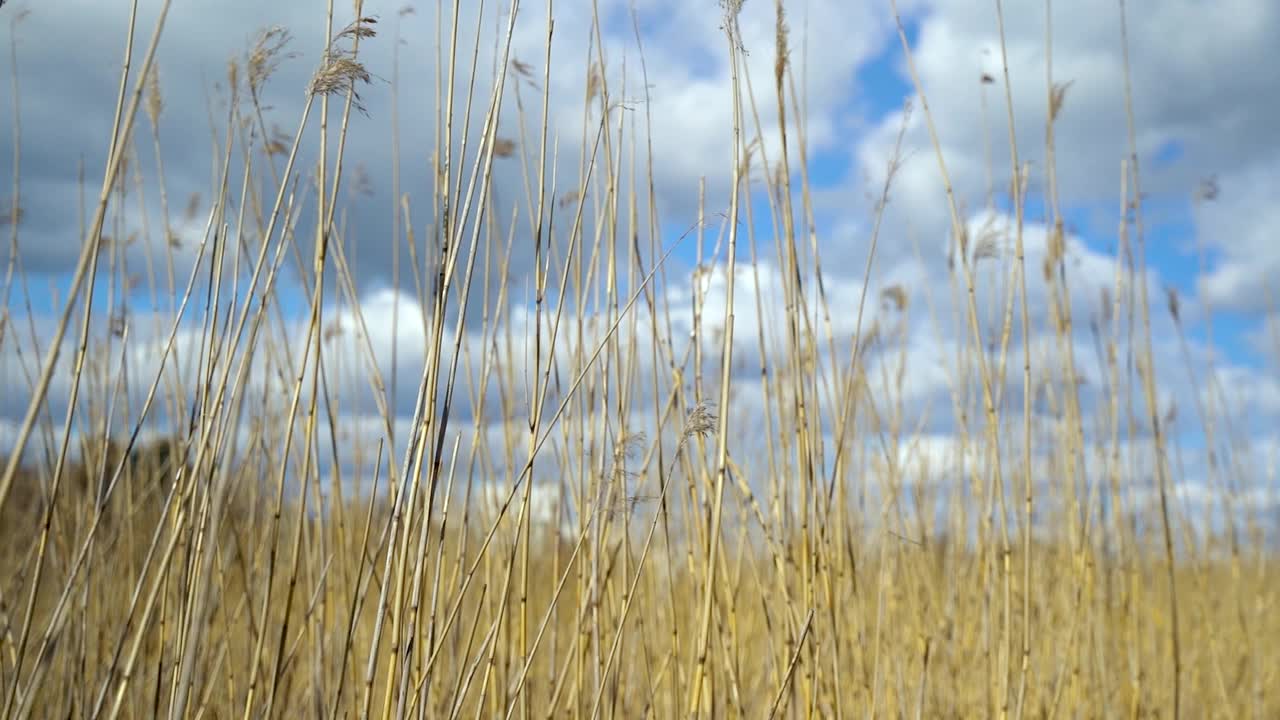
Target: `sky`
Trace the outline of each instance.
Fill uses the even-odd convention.
[[[1261,467],[1272,467],[1280,442],[1280,390],[1272,281],[1279,273],[1280,145],[1273,140],[1280,103],[1280,65],[1266,60],[1280,44],[1280,6],[1270,0],[1128,2],[1129,57],[1147,247],[1145,257],[1161,403],[1180,408],[1187,452],[1205,457],[1193,413],[1201,388],[1188,381],[1187,356],[1199,377],[1215,377]],[[932,141],[888,0],[788,0],[785,5],[795,72],[806,107],[805,132],[818,244],[832,305],[852,308],[861,293],[876,200],[901,131],[904,159],[896,170],[875,256],[872,293],[894,286],[906,289],[914,308],[936,307],[938,317],[915,311],[902,335],[909,350],[903,400],[916,409],[946,404],[951,391],[946,370],[961,331],[946,307],[949,212]],[[10,0],[0,11],[0,74],[16,79],[0,87],[0,211],[13,195],[14,137],[21,152],[21,208],[16,244],[33,303],[33,317],[10,322],[46,335],[80,248],[81,202],[92,204],[105,161],[129,4],[82,0]],[[1083,0],[1071,3],[1005,3],[1004,28],[1019,161],[1031,169],[1025,236],[1028,267],[1039,269],[1045,257],[1047,67],[1066,92],[1055,125],[1057,190],[1065,226],[1077,346],[1092,403],[1103,390],[1086,320],[1099,314],[1101,290],[1114,282],[1119,244],[1121,166],[1129,143],[1119,5],[1113,0]],[[732,158],[730,77],[720,7],[716,0],[598,0],[608,83],[626,98],[635,123],[650,122],[659,235],[670,242],[696,219],[699,182],[705,178],[708,208],[726,207]],[[156,61],[165,106],[159,128],[172,225],[182,240],[176,271],[183,279],[201,232],[215,157],[210,119],[224,109],[226,62],[244,53],[260,29],[277,24],[292,31],[294,57],[285,58],[264,92],[268,123],[293,134],[309,75],[324,41],[322,3],[297,0],[188,0],[173,4]],[[1000,259],[979,266],[980,294],[996,293],[1010,254],[1009,136],[996,4],[988,0],[903,0],[897,4],[961,213],[976,234],[993,231]],[[368,1],[364,13],[379,18],[378,34],[360,52],[374,79],[362,94],[366,112],[353,118],[347,153],[369,182],[345,204],[357,289],[374,326],[395,307],[419,319],[423,309],[390,291],[392,77],[398,72],[402,189],[421,207],[429,206],[437,25],[435,4]],[[587,2],[556,2],[548,117],[565,153],[556,169],[576,175],[579,140],[589,129],[581,112],[592,34]],[[777,158],[777,118],[771,104],[775,3],[746,0],[740,19],[746,76],[761,102],[767,154]],[[0,347],[0,443],[10,441],[25,408],[25,379],[19,341]],[[148,119],[139,116],[138,168],[151,185],[142,210],[130,209],[122,232],[151,242],[162,222]],[[546,5],[525,1],[515,24],[512,53],[542,79]],[[667,290],[675,299],[691,295],[695,246],[681,243]],[[523,191],[516,161],[500,161],[495,180],[499,205],[519,202]],[[1047,290],[1032,273],[1033,343],[1049,343]],[[519,243],[512,258],[513,294],[526,288],[532,250]],[[1166,308],[1168,288],[1176,289],[1189,343],[1184,351]],[[285,278],[284,307],[295,323],[307,305],[296,283]],[[481,26],[487,52],[506,2],[489,3]],[[144,47],[160,2],[141,1],[138,46]],[[926,430],[931,441],[944,446],[955,425],[937,412]],[[404,329],[397,351],[411,378],[416,335]],[[369,327],[379,358],[392,358],[389,327]],[[739,300],[739,333],[753,337],[754,304]],[[134,312],[162,314],[169,305],[138,292]],[[0,268],[11,263],[9,226],[1,226]],[[394,398],[400,422],[413,411],[408,391]],[[537,89],[525,83],[520,99],[535,108]],[[839,330],[852,333],[851,312],[834,318]],[[143,267],[143,251],[134,243],[131,267]],[[707,303],[725,302],[717,284]],[[1270,472],[1250,476],[1274,487]],[[342,2],[337,26],[351,19]],[[1051,12],[1051,53],[1045,41]]]

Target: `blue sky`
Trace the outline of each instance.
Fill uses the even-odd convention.
[[[1148,197],[1145,206],[1149,266],[1185,298],[1195,297],[1200,270],[1194,245],[1196,233],[1189,194],[1171,194]],[[915,93],[905,69],[901,45],[891,27],[876,42],[880,50],[857,65],[847,99],[835,107],[835,112],[862,126],[876,125],[901,109]],[[1068,197],[1065,207],[1066,222],[1098,253],[1113,254],[1117,245],[1115,203],[1073,204]],[[1215,315],[1216,343],[1231,361],[1261,368],[1263,361],[1247,342],[1247,335],[1258,331],[1261,319],[1255,314],[1218,310]],[[836,189],[858,182],[856,158],[847,152],[814,152],[809,161],[810,181],[817,189]],[[70,280],[65,272],[35,277],[30,283],[34,310],[39,314],[55,312],[54,298],[65,296]],[[1185,142],[1168,141],[1146,159],[1152,171],[1174,170],[1187,154]],[[701,50],[694,48],[691,52],[691,74],[697,78],[714,78],[719,59],[712,48]],[[619,37],[631,36],[632,14],[623,7],[607,15],[603,24]],[[284,281],[290,290],[279,295],[288,314],[305,314],[306,302],[292,282]],[[675,21],[660,13],[640,13],[640,30],[647,36]],[[920,40],[921,17],[912,14],[904,20],[908,40],[914,48]],[[1031,195],[1026,208],[1028,220],[1042,219],[1046,210],[1040,195]],[[692,265],[696,250],[692,237],[676,252],[676,258]],[[667,225],[672,238],[688,227],[683,218],[668,218]],[[141,292],[131,297],[131,304],[137,309],[148,309],[147,293]],[[1198,323],[1188,326],[1192,339],[1204,341],[1204,328]],[[766,238],[771,225],[763,218],[756,231]],[[1210,267],[1218,259],[1214,247],[1207,248]],[[10,302],[19,301],[16,287],[10,289]],[[1007,197],[999,197],[1000,206],[1009,211]],[[714,243],[714,233],[708,231],[708,244]]]
[[[1259,442],[1270,442],[1280,409],[1280,383],[1254,340],[1271,308],[1260,308],[1259,293],[1280,260],[1265,230],[1280,183],[1280,159],[1268,121],[1280,96],[1280,73],[1252,61],[1280,35],[1280,14],[1265,0],[1240,0],[1241,25],[1210,22],[1211,10],[1176,4],[1130,10],[1135,98],[1144,178],[1148,268],[1182,296],[1194,360],[1201,368],[1208,353],[1197,239],[1205,241],[1213,288],[1214,347],[1219,367],[1251,392],[1239,409]],[[887,3],[810,0],[788,4],[793,70],[808,77],[809,168],[827,284],[837,322],[847,322],[869,248],[870,194],[877,194],[905,102],[915,94]],[[637,4],[653,102],[653,146],[662,244],[672,242],[695,221],[698,180],[707,179],[709,214],[727,206],[727,170],[731,161],[727,56],[716,4],[650,0]],[[1055,10],[1054,77],[1072,84],[1056,131],[1066,227],[1081,240],[1082,275],[1070,278],[1082,313],[1093,307],[1096,285],[1109,282],[1117,243],[1120,162],[1126,150],[1114,2],[1091,0],[1078,8]],[[206,192],[209,165],[205,86],[183,80],[219,77],[228,56],[243,51],[254,27],[275,21],[296,28],[298,57],[283,64],[268,89],[269,123],[292,131],[316,49],[313,14],[304,2],[283,2],[266,9],[248,0],[236,0],[215,13],[204,5],[176,8],[160,67],[166,99],[166,166],[172,207],[181,208],[190,192]],[[102,112],[115,91],[84,84],[73,68],[118,63],[119,12],[84,0],[31,8],[32,37],[52,27],[65,35],[70,54],[46,61],[51,49],[26,41],[17,47],[23,91],[24,204],[74,185],[73,169],[83,149],[61,138],[105,137]],[[920,1],[907,4],[906,33],[935,117],[958,198],[969,212],[982,208],[985,181],[978,80],[991,66],[996,37],[989,4],[973,0]],[[913,298],[948,287],[943,249],[949,223],[932,146],[916,103],[904,140],[908,158],[895,182],[877,256],[869,307],[884,284],[909,282]],[[364,94],[369,110],[347,151],[368,166],[375,196],[350,203],[353,248],[360,251],[360,285],[368,300],[385,287],[389,264],[389,59],[389,12],[381,7],[383,36],[368,42],[366,60],[378,79]],[[401,118],[406,150],[404,190],[413,195],[415,233],[431,222],[426,162],[432,139],[434,13],[421,10],[403,21]],[[60,206],[34,204],[19,241],[36,312],[42,319],[56,313],[78,245],[78,217]],[[1043,7],[1006,7],[1019,151],[1036,169],[1041,161],[1044,122]],[[557,17],[550,116],[561,143],[561,187],[576,182],[589,19],[568,12]],[[760,106],[766,144],[777,139],[772,96],[772,4],[749,1],[743,9],[744,64]],[[922,319],[912,330],[913,373],[908,393],[921,407],[947,394],[932,369],[964,335],[946,323],[935,330]],[[611,0],[602,4],[610,84],[635,98],[641,83],[629,3]],[[1161,386],[1190,419],[1192,399],[1160,292],[1152,295]],[[543,8],[526,6],[512,51],[542,81]],[[1008,180],[1002,77],[987,89],[995,186]],[[668,291],[687,298],[696,250],[692,236],[676,253]],[[500,164],[494,179],[504,203],[522,198],[519,162]],[[301,321],[308,303],[287,273],[278,297],[288,317]],[[1190,200],[1197,185],[1210,175],[1221,178],[1222,198],[1197,211]],[[757,236],[764,256],[772,258],[772,224],[757,184]],[[512,295],[523,297],[530,253],[518,243]],[[1026,206],[1029,226],[1046,214],[1037,183]],[[1162,37],[1157,28],[1201,27],[1193,38]],[[202,229],[203,205],[197,221],[183,226],[188,251]],[[148,310],[148,292],[129,299],[135,313]],[[101,171],[89,163],[86,185],[92,190]],[[140,117],[139,140],[148,145],[149,124]],[[11,150],[0,148],[0,166],[10,168]],[[1191,50],[1213,59],[1208,65],[1194,63]],[[235,29],[222,34],[206,30],[218,22]],[[710,253],[719,227],[704,232]],[[155,182],[143,150],[144,181]],[[536,104],[536,92],[522,88],[524,102]],[[310,235],[308,209],[298,232]],[[556,219],[562,230],[569,219],[565,208]],[[10,288],[10,307],[21,298]]]

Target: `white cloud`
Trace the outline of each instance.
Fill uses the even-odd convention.
[[[1201,291],[1207,302],[1224,309],[1248,311],[1275,311],[1280,296],[1274,289],[1273,279],[1280,273],[1280,239],[1275,228],[1280,227],[1280,209],[1275,200],[1280,193],[1280,151],[1267,163],[1248,166],[1225,174],[1218,182],[1218,198],[1202,205],[1196,219],[1198,235],[1215,260],[1209,273],[1201,279]]]
[[[1274,115],[1280,72],[1255,60],[1280,39],[1280,12],[1264,0],[1236,0],[1230,8],[1172,1],[1128,10],[1136,123],[1145,190],[1161,197],[1186,201],[1204,178],[1218,173],[1223,186],[1251,185],[1266,194],[1258,169],[1274,167],[1280,156],[1267,142],[1271,132],[1265,118]],[[984,206],[989,166],[996,193],[1007,192],[1010,167],[998,30],[991,3],[953,0],[933,3],[921,14],[919,39],[912,49],[957,197],[965,215]],[[1056,8],[1052,26],[1054,81],[1070,84],[1056,125],[1057,182],[1064,205],[1103,203],[1102,229],[1114,228],[1118,220],[1121,160],[1128,154],[1118,9],[1114,2],[1099,0]],[[1033,196],[1046,193],[1044,138],[1047,102],[1044,5],[1031,3],[1004,7],[1019,159],[1031,165]],[[889,214],[896,233],[906,224],[926,242],[925,257],[933,255],[947,234],[948,212],[935,154],[917,101],[904,140],[907,159],[896,178]],[[862,172],[874,179],[883,177],[902,116],[892,112],[861,141],[858,155]],[[1181,147],[1181,158],[1167,164],[1154,159],[1171,142]],[[1266,228],[1268,223],[1255,212],[1228,227]],[[1248,272],[1240,267],[1225,270],[1217,285],[1243,282],[1229,273]],[[983,72],[994,79],[993,85],[980,84]]]

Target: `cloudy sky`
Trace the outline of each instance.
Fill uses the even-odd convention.
[[[1280,410],[1276,347],[1268,322],[1276,307],[1271,281],[1279,274],[1280,145],[1273,140],[1280,103],[1280,65],[1267,59],[1280,44],[1280,6],[1269,0],[1129,2],[1129,54],[1147,233],[1147,265],[1162,402],[1181,411],[1190,453],[1198,447],[1188,361],[1199,377],[1213,377],[1257,459],[1273,456]],[[889,0],[788,0],[785,4],[798,93],[803,96],[815,230],[837,331],[851,335],[878,195],[901,132],[902,149],[876,251],[871,292],[899,285],[916,309],[901,334],[908,349],[904,399],[918,409],[941,402],[925,432],[944,443],[958,327],[949,303],[949,211],[926,119],[907,68]],[[1081,372],[1090,383],[1085,402],[1097,402],[1105,380],[1087,327],[1116,277],[1123,161],[1129,146],[1119,8],[1114,0],[1053,3],[1050,55],[1045,2],[1006,2],[1004,22],[1019,160],[1030,169],[1026,238],[1034,344],[1051,347],[1048,288],[1038,273],[1045,257],[1047,64],[1065,93],[1055,126],[1057,190],[1068,235],[1066,250]],[[105,161],[130,3],[90,0],[11,0],[1,9],[0,212],[9,210],[16,144],[21,148],[21,219],[15,235],[36,321],[10,320],[28,337],[45,333],[80,247],[81,202],[92,203]],[[603,48],[606,81],[649,132],[658,236],[668,243],[695,221],[700,181],[706,181],[707,208],[726,207],[732,156],[731,82],[720,5],[714,0],[598,0],[599,28],[593,26],[589,2],[556,1],[549,93],[550,131],[561,147],[561,183],[580,166],[581,137],[595,129],[582,104],[596,31]],[[159,128],[172,224],[190,253],[201,233],[225,105],[227,63],[243,56],[263,27],[284,26],[294,39],[264,94],[268,124],[292,136],[325,38],[323,2],[296,0],[185,0],[172,5],[156,63],[164,105]],[[390,308],[422,316],[414,300],[391,292],[392,81],[398,71],[401,189],[414,203],[413,223],[420,229],[430,213],[430,159],[436,130],[437,4],[367,1],[364,13],[379,18],[378,34],[360,48],[373,81],[362,92],[366,112],[353,117],[346,157],[365,179],[344,195],[342,214],[375,355],[390,361]],[[995,3],[988,0],[902,0],[898,4],[960,210],[974,232],[992,236],[997,257],[979,265],[979,291],[996,299],[1011,251],[1008,128]],[[746,0],[740,19],[746,76],[760,104],[763,136],[777,138],[773,96],[775,5],[764,0]],[[0,439],[9,438],[24,409],[30,352],[21,360],[10,329],[1,361]],[[516,20],[512,53],[540,84],[545,64],[546,4],[525,1]],[[127,211],[121,234],[161,226],[150,122],[138,117],[138,158],[148,209]],[[508,3],[489,2],[480,21],[481,88],[491,80],[493,46]],[[496,205],[508,209],[523,200],[524,170],[510,157],[495,165]],[[680,245],[665,290],[675,305],[692,294],[693,244]],[[510,293],[524,298],[531,255],[527,242],[514,244]],[[539,87],[514,80],[505,99],[537,115]],[[1191,343],[1184,351],[1166,308],[1167,289],[1175,289]],[[739,300],[739,334],[753,339],[758,318],[752,297]],[[161,3],[140,1],[139,56]],[[404,329],[396,355],[410,367],[422,333]],[[472,47],[476,9],[465,9],[459,47]],[[285,284],[286,311],[302,312],[297,286]],[[411,387],[394,400],[400,416],[412,413]],[[709,307],[723,307],[722,277],[708,292]],[[4,225],[0,265],[10,264],[10,225]],[[338,27],[351,20],[350,2],[337,3]],[[761,293],[780,282],[765,264]],[[503,132],[521,136],[510,111]],[[139,290],[136,307],[159,312]],[[8,289],[14,313],[20,305],[17,285]],[[195,216],[182,217],[194,195]]]

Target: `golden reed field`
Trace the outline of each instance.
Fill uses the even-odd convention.
[[[1214,363],[1211,307],[1148,278],[1149,202],[1130,65],[1143,59],[1129,43],[1142,4],[1102,2],[1098,40],[1126,60],[1107,81],[1122,100],[1110,165],[1080,167],[1054,133],[1080,91],[1041,62],[1068,7],[1056,9],[1016,46],[1040,48],[1034,113],[1019,115],[1009,79],[1027,55],[1007,53],[1003,4],[983,4],[996,44],[966,88],[925,86],[915,55],[916,35],[890,0],[881,7],[909,98],[864,193],[837,200],[815,178],[803,3],[723,0],[696,34],[725,80],[679,114],[652,101],[672,60],[642,43],[650,4],[545,2],[311,3],[302,25],[244,29],[242,48],[210,74],[165,62],[173,25],[197,3],[117,3],[125,33],[102,30],[118,64],[109,119],[68,197],[23,179],[39,159],[20,105],[46,71],[22,62],[23,52],[54,39],[24,34],[46,7],[18,0],[0,9],[10,33],[12,176],[0,205],[6,264],[0,339],[7,423],[0,427],[0,707],[4,718],[854,718],[1280,718],[1280,575],[1275,540],[1274,468]],[[1115,244],[1100,267],[1072,261],[1079,246],[1058,199],[1058,176],[1086,177],[1108,197]],[[986,168],[947,163],[948,121],[934,95],[981,101],[989,127]],[[27,261],[36,209],[63,208],[74,246],[56,293]],[[655,153],[655,128],[677,126],[724,146],[687,192],[671,189],[673,156]],[[946,238],[914,237],[890,218],[900,186],[931,182]],[[857,207],[856,243],[820,220],[832,204]],[[935,269],[939,283],[888,271],[888,254]],[[939,400],[924,407],[914,387],[926,353]],[[967,197],[954,175],[991,177],[989,197]],[[194,153],[209,165],[208,180],[171,170]],[[432,61],[411,81],[407,48]],[[175,131],[172,112],[206,124]],[[1194,203],[1215,201],[1209,182]]]

